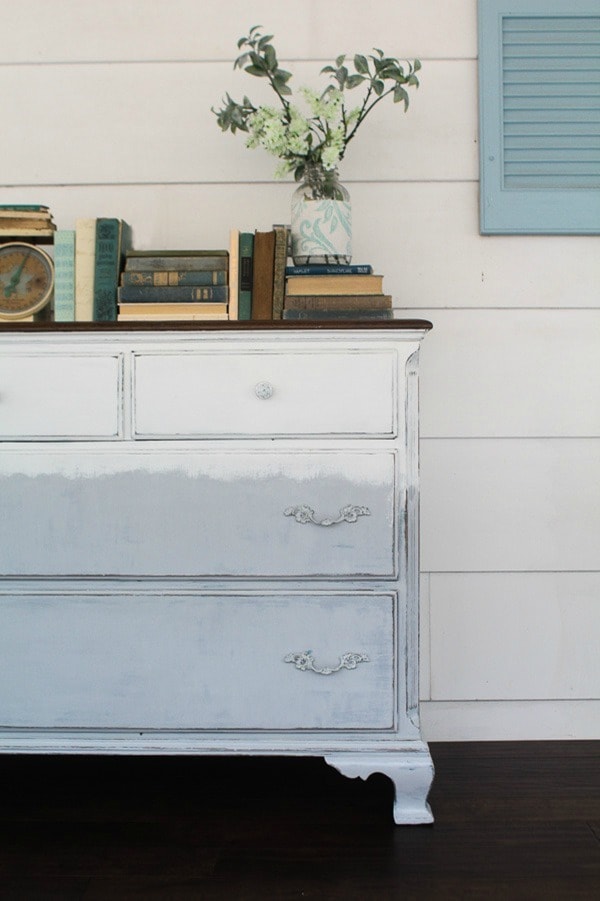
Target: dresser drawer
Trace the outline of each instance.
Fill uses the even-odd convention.
[[[64,728],[232,730],[278,729],[392,729],[396,694],[394,658],[395,599],[393,595],[231,595],[193,596],[166,593],[159,596],[122,595],[43,596],[0,597],[0,726],[12,728]],[[315,669],[336,669],[347,653],[368,659],[346,658],[347,666],[325,675],[285,659],[312,650]]]
[[[351,352],[271,350],[259,352],[158,354],[141,353],[134,356],[134,435],[139,438],[166,438],[215,436],[369,434],[391,436],[395,431],[396,395],[394,377],[396,358],[394,350]]]
[[[118,437],[120,426],[120,355],[34,354],[3,353],[0,357],[0,440],[8,440],[113,438]]]
[[[90,449],[47,449],[26,453],[0,450],[0,494],[4,511],[0,521],[0,574],[12,575],[284,576],[393,576],[397,568],[397,459],[394,451],[235,451],[232,445],[222,445],[220,450],[158,449],[134,443],[128,451],[104,445]]]

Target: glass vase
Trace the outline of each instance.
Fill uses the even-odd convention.
[[[352,228],[350,195],[345,186],[340,182],[337,170],[326,170],[321,165],[310,164],[305,167],[304,178],[292,196],[291,223],[291,243],[292,255],[295,265],[325,264],[349,264],[352,257]]]

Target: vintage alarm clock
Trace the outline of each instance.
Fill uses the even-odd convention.
[[[51,299],[54,285],[54,266],[52,258],[41,247],[21,240],[0,244],[0,319],[14,320],[28,317],[44,308]]]

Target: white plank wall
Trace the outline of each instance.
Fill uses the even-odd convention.
[[[298,83],[318,83],[317,71],[340,52],[369,51],[374,46],[394,55],[422,58],[422,85],[407,114],[383,104],[350,147],[341,173],[354,199],[355,261],[373,263],[402,314],[430,318],[435,324],[422,349],[422,685],[424,733],[428,740],[600,738],[600,335],[600,259],[598,237],[480,237],[478,229],[478,161],[476,0],[384,0],[367,8],[356,0],[274,2],[265,0],[106,0],[101,4],[67,0],[24,0],[5,5],[0,36],[0,110],[4,124],[0,201],[49,203],[59,227],[69,228],[79,216],[121,216],[132,224],[136,247],[226,247],[230,227],[265,229],[288,218],[292,183],[273,180],[275,161],[218,129],[210,109],[226,92],[266,99],[264,84],[232,70],[237,38],[256,23],[275,34],[281,62],[296,73]]]

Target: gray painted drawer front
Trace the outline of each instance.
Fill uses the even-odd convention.
[[[263,350],[259,353],[228,353],[138,354],[134,356],[135,401],[134,408],[134,434],[138,437],[199,437],[211,435],[271,435],[392,434],[396,427],[394,370],[397,355],[390,350],[357,353],[270,351]]]
[[[398,478],[394,452],[342,451],[284,452],[187,449],[120,451],[107,447],[73,453],[53,448],[26,452],[0,451],[0,493],[4,510],[0,522],[0,573],[8,575],[309,576],[392,576],[397,568],[395,489]]]
[[[394,655],[395,600],[393,595],[273,594],[259,597],[232,595],[199,597],[166,593],[162,596],[110,595],[0,597],[0,726],[49,728],[214,729],[391,729],[394,725],[396,686]],[[335,668],[347,652],[362,653],[369,659],[327,675],[296,668],[286,655],[313,650],[316,668]]]
[[[117,438],[120,431],[120,354],[14,354],[3,351],[0,357],[0,440],[80,438]]]

